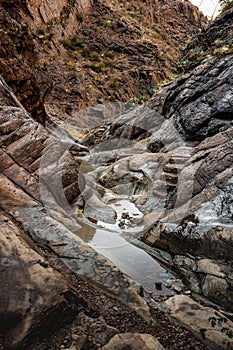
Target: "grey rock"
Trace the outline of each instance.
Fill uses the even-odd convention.
[[[222,270],[221,271],[221,266],[220,266],[215,262],[209,259],[202,259],[197,262],[197,272],[202,273],[209,274],[214,276],[223,278],[226,277],[226,276]]]
[[[177,295],[169,299],[162,304],[165,311],[169,313],[170,317],[178,322],[184,326],[192,332],[204,342],[208,345],[208,349],[214,349],[212,350],[223,349],[233,349],[233,323],[221,313],[212,308],[204,306],[194,301],[190,297],[183,295]]]
[[[123,350],[127,348],[128,349],[129,348],[133,350],[162,350],[164,349],[157,339],[156,339],[152,336],[148,334],[128,333],[124,333],[120,334],[117,334],[109,341],[110,342],[100,349],[105,350]]]
[[[187,270],[195,271],[196,269],[196,261],[190,258],[189,257],[176,255],[173,260],[173,264],[178,267],[180,268],[180,267]]]
[[[229,302],[230,305],[231,301],[231,297],[229,301],[228,298],[228,289],[229,289],[227,281],[225,279],[217,277],[211,275],[207,275],[204,279],[203,283],[202,284],[202,291],[203,295],[204,295],[219,303],[220,303],[223,299],[225,303]]]
[[[34,342],[34,338],[33,334],[37,333],[39,338],[48,335],[66,323],[66,320],[71,320],[78,307],[87,307],[86,301],[71,289],[63,276],[59,273],[50,267],[46,260],[36,251],[36,247],[30,239],[22,233],[12,221],[8,220],[1,213],[0,232],[1,242],[0,253],[1,257],[0,262],[0,287],[1,291],[0,320],[1,331],[3,336],[3,344],[9,349],[24,349]]]

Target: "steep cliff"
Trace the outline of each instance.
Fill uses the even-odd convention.
[[[132,97],[151,96],[156,83],[164,79],[172,70],[180,54],[180,49],[184,48],[194,32],[198,31],[206,25],[207,21],[189,1],[134,1],[77,1],[73,0],[53,1],[26,1],[1,1],[1,45],[0,72],[13,89],[25,107],[33,114],[36,119],[43,120],[45,116],[44,108],[53,117],[63,119],[68,115],[73,114],[82,108],[98,102],[119,100],[126,101]]]

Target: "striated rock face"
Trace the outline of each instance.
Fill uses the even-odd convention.
[[[40,90],[38,80],[35,75],[35,67],[37,60],[36,61],[34,46],[32,37],[28,30],[28,25],[25,20],[23,23],[21,16],[16,21],[12,18],[15,11],[15,6],[20,7],[22,2],[15,4],[12,2],[7,3],[7,11],[1,2],[0,20],[1,34],[1,47],[0,70],[0,74],[4,76],[16,94],[18,99],[22,102],[26,109],[32,114],[34,118],[42,123],[45,121],[45,112],[43,104],[43,91]]]
[[[30,0],[25,0],[24,4],[33,19],[33,21],[36,25],[49,22],[53,18],[59,17],[62,12],[67,12],[69,16],[70,7],[71,8],[75,6],[77,10],[83,13],[87,13],[91,10],[91,6],[93,6],[93,0],[82,0],[78,2],[71,0],[68,1],[64,0],[55,1],[41,0],[34,1]]]
[[[22,103],[37,121],[44,123],[45,111],[53,118],[62,120],[70,115],[75,116],[79,110],[97,102],[120,100],[125,102],[134,96],[139,97],[143,95],[152,96],[155,84],[164,79],[174,68],[174,62],[178,60],[180,53],[193,33],[204,27],[207,22],[206,18],[192,5],[187,1],[175,1],[171,5],[170,1],[142,2],[133,0],[125,2],[115,1],[77,1],[73,0],[49,1],[1,1],[1,44],[0,73],[13,89]]]
[[[31,117],[20,107],[1,106],[1,148],[0,152],[1,160],[1,177],[5,179],[1,184],[1,193],[5,194],[0,198],[5,204],[4,199],[9,203],[13,200],[14,192],[10,187],[4,185],[4,182],[11,182],[13,188],[17,186],[22,190],[16,189],[19,195],[14,203],[21,202],[20,197],[21,192],[23,199],[25,195],[22,191],[26,191],[33,198],[28,199],[30,203],[32,199],[36,201],[40,200],[40,190],[38,180],[41,158],[43,154],[47,159],[47,166],[50,165],[49,173],[53,178],[54,182],[53,187],[57,196],[56,188],[57,184],[55,179],[60,177],[62,184],[61,188],[63,189],[68,201],[72,201],[79,193],[79,189],[77,185],[78,167],[79,163],[71,153],[67,151],[64,140],[63,145],[53,136],[48,132],[39,124],[35,123]],[[72,148],[78,152],[86,151],[84,147],[74,146]],[[54,152],[52,157],[46,157],[46,153],[52,148]],[[60,163],[60,169],[54,167],[53,164],[57,164],[58,160]],[[74,189],[70,194],[70,188]],[[22,198],[22,205],[25,204]],[[57,197],[58,203],[60,198]]]
[[[216,236],[221,236],[221,226],[223,231],[231,229],[231,216],[228,205],[231,201],[231,193],[232,161],[231,157],[232,131],[232,58],[228,57],[218,60],[208,59],[193,71],[174,83],[176,87],[172,84],[159,93],[151,102],[151,106],[162,113],[168,119],[173,122],[186,144],[192,147],[189,159],[184,159],[177,186],[174,193],[176,206],[172,211],[165,216],[164,222],[174,222],[173,226],[162,227],[164,237],[167,244],[178,246],[180,236],[182,243],[182,249],[184,249],[186,238],[193,237],[193,244],[189,247],[188,241],[186,248],[193,254],[205,254],[210,257],[220,257],[223,253],[226,258],[231,259],[230,247],[225,239],[216,246],[212,243]],[[159,141],[156,134],[150,139],[150,146]],[[166,139],[162,142],[160,151],[167,148]],[[206,237],[206,245],[202,241],[202,237]],[[181,82],[182,90],[178,88]],[[183,220],[179,219],[184,213]],[[194,90],[198,85],[198,91]],[[176,220],[180,221],[177,226]],[[169,234],[173,230],[173,235]]]

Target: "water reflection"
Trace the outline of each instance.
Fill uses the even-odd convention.
[[[161,266],[149,255],[143,250],[129,243],[119,232],[103,229],[86,224],[80,229],[76,233],[79,237],[91,246],[97,251],[108,258],[125,273],[138,282],[148,291],[155,292],[159,295],[162,294],[172,294],[171,290],[165,287],[166,280],[173,277],[170,273],[169,273]],[[162,285],[160,289],[156,288],[158,284]]]
[[[166,288],[166,280],[174,277],[169,273],[153,258],[142,249],[135,246],[124,238],[124,233],[133,237],[144,228],[143,223],[143,215],[135,205],[126,198],[118,197],[119,198],[113,197],[111,193],[107,193],[105,197],[105,201],[113,210],[115,214],[115,218],[114,223],[108,223],[100,220],[96,221],[91,218],[83,224],[81,228],[76,233],[80,238],[104,256],[108,258],[125,273],[133,279],[138,282],[146,289],[158,295],[168,294],[169,295],[173,293],[170,289]]]

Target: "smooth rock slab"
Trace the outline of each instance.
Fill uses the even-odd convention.
[[[135,350],[162,350],[164,349],[158,340],[157,340],[152,336],[148,334],[128,333],[124,333],[122,334],[118,334],[113,337],[109,342],[109,343],[102,347],[102,350],[124,350],[128,349]]]
[[[233,322],[231,321],[222,314],[214,309],[210,307],[205,307],[196,302],[189,297],[184,295],[177,295],[173,297],[162,303],[164,310],[169,313],[171,318],[179,323],[192,332],[196,336],[208,345],[208,349],[214,349],[212,350],[223,349],[233,349]]]
[[[26,348],[37,339],[49,334],[54,331],[72,318],[80,304],[85,307],[80,298],[71,290],[63,276],[50,267],[45,259],[35,251],[32,241],[23,234],[7,217],[0,214],[0,322],[0,333],[3,337],[3,342],[7,349],[18,349],[22,350]]]
[[[221,266],[220,266],[216,263],[213,261],[209,259],[202,259],[198,261],[197,268],[197,272],[199,272],[212,275],[218,277],[222,278],[226,277],[224,273],[221,269]]]

